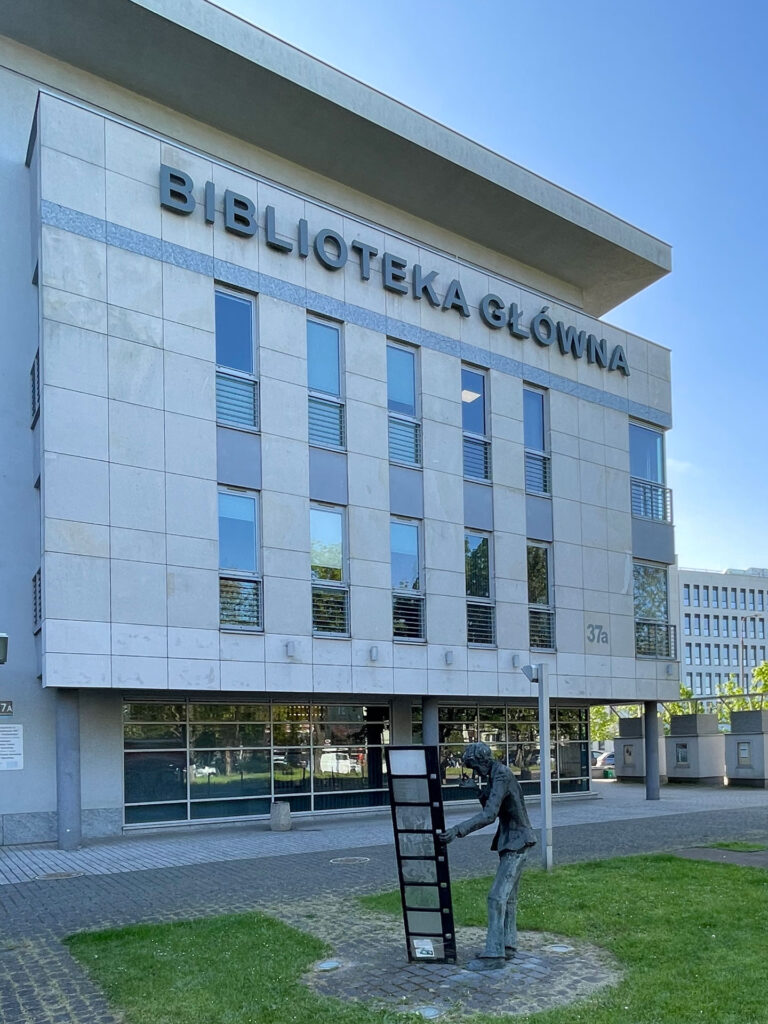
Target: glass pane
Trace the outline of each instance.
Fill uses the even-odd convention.
[[[358,747],[342,748],[320,747],[313,751],[313,763],[314,785],[316,792],[325,791],[356,790],[369,788],[376,789],[384,787],[387,783],[384,772],[383,751],[381,747]]]
[[[190,721],[211,722],[241,721],[248,722],[270,722],[269,706],[265,704],[234,705],[230,704],[191,704],[189,710]]]
[[[241,749],[237,750],[222,750],[196,751],[190,764],[190,795],[192,799],[204,799],[261,795],[269,795],[271,790],[271,755],[269,749],[255,750]]]
[[[240,747],[268,746],[270,741],[270,727],[265,724],[225,724],[211,723],[190,726],[190,748]]]
[[[474,534],[465,534],[465,560],[466,592],[468,597],[475,597],[490,598],[489,538]]]
[[[456,706],[449,705],[438,707],[438,715],[439,721],[456,722],[470,722],[475,723],[477,719],[477,707],[473,705],[465,706]]]
[[[368,727],[364,724],[355,725],[338,723],[319,723],[315,722],[312,729],[314,745],[321,747],[328,744],[334,745],[362,745],[366,743],[368,738]]]
[[[418,882],[435,883],[437,880],[436,863],[432,860],[404,860],[401,865],[403,882]]]
[[[527,551],[528,597],[529,604],[549,605],[548,573],[548,549],[536,546],[528,546]]]
[[[590,774],[590,765],[588,747],[587,743],[569,742],[571,743],[559,743],[557,747],[557,757],[558,773],[561,778],[587,778]]]
[[[186,718],[186,709],[184,704],[126,703],[123,706],[123,717],[125,721],[150,722],[184,722]]]
[[[544,428],[544,397],[542,393],[524,389],[524,443],[526,448],[541,451],[545,451]]]
[[[310,705],[306,704],[277,704],[272,706],[272,719],[275,723],[280,722],[295,722],[308,723],[310,716]]]
[[[432,823],[430,806],[428,805],[403,805],[396,808],[396,814],[397,826],[399,830],[431,831]]]
[[[430,798],[429,793],[427,779],[417,779],[402,778],[393,780],[393,792],[396,803],[428,803]]]
[[[442,918],[440,913],[424,911],[407,911],[408,927],[410,932],[415,933],[423,933],[440,935],[442,930]]]
[[[273,729],[273,743],[277,746],[302,746],[310,743],[310,726],[308,722],[294,721],[274,722]],[[275,758],[287,759],[290,752],[275,749]]]
[[[220,567],[226,569],[236,569],[253,573],[257,570],[256,537],[256,505],[255,498],[227,493],[219,493],[219,533]]]
[[[309,793],[310,789],[311,761],[310,752],[308,748],[293,750],[287,750],[280,756],[276,750],[273,759],[274,787],[275,795],[298,793]]]
[[[311,560],[312,580],[330,580],[342,582],[343,578],[343,543],[342,539],[343,523],[342,513],[328,510],[310,509]]]
[[[667,580],[667,572],[665,568],[657,567],[635,563],[633,567],[634,591],[634,602],[635,618],[664,622],[668,621]]]
[[[663,436],[660,432],[631,423],[629,427],[630,437],[630,470],[631,476],[658,483],[664,483],[663,450]]]
[[[403,833],[398,835],[397,840],[401,856],[406,857],[412,856],[429,858],[434,856],[435,850],[433,837],[429,834],[425,835]]]
[[[126,724],[124,728],[124,740],[126,749],[158,749],[182,747],[186,747],[185,726],[168,723],[161,724]]]
[[[219,422],[232,423],[240,426],[254,428],[258,428],[258,413],[257,390],[255,382],[234,377],[217,372],[216,379],[216,415]]]
[[[350,723],[354,722],[361,723],[365,722],[368,709],[362,705],[313,705],[312,710],[312,722],[339,722]],[[372,706],[370,710],[377,713],[383,706]]]
[[[391,569],[393,589],[420,590],[419,539],[418,525],[392,521],[390,525]]]
[[[440,906],[440,894],[437,886],[406,886],[404,892],[406,904],[409,908],[421,908],[438,909]]]
[[[226,818],[269,814],[271,801],[267,799],[249,799],[244,800],[238,800],[199,802],[193,805],[191,809],[191,817],[196,820],[214,818]]]
[[[372,807],[385,806],[389,804],[389,796],[386,790],[372,790],[358,791],[316,792],[314,798],[314,810],[339,810],[360,807]]]
[[[440,762],[441,780],[444,785],[471,779],[471,771],[462,764],[462,756],[467,743],[475,742],[475,731],[472,727],[466,730],[466,735],[470,735],[471,739],[464,739],[460,733],[454,727],[454,731],[448,738],[457,741],[452,745],[441,745],[439,750]]]
[[[168,821],[179,821],[187,819],[187,802],[175,804],[154,804],[146,806],[125,807],[125,821],[127,825]]]
[[[462,389],[461,393],[462,403],[462,423],[464,431],[481,435],[485,435],[485,379],[483,374],[466,368],[462,368]]]
[[[400,348],[388,346],[387,354],[388,407],[390,411],[412,416],[416,416],[415,397],[415,353]]]
[[[216,358],[218,364],[249,373],[253,372],[253,305],[251,300],[226,293],[217,291],[215,295],[215,312]]]
[[[158,753],[160,752],[125,753],[125,803],[156,802],[186,799],[186,777],[187,761],[186,752]]]
[[[338,396],[340,392],[339,351],[339,329],[332,325],[309,320],[307,326],[308,386],[313,390],[324,392]]]

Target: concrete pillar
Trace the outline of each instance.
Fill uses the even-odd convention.
[[[423,697],[422,702],[423,724],[423,744],[426,746],[437,746],[439,742],[438,707],[438,699],[435,697]]]
[[[81,841],[81,795],[79,693],[77,689],[57,689],[56,694],[56,719],[57,817],[58,848],[65,850],[77,849]]]
[[[658,710],[657,701],[644,702],[645,769],[646,800],[660,800],[660,779],[658,733]]]
[[[413,701],[411,697],[395,697],[392,702],[391,740],[391,744],[395,746],[409,745],[413,743],[412,722],[412,707]]]

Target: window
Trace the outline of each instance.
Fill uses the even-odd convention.
[[[462,425],[464,434],[463,441],[463,456],[464,476],[472,479],[491,480],[491,458],[490,443],[487,437],[486,376],[482,371],[462,366],[461,373]]]
[[[693,645],[694,660],[694,664],[699,665],[702,663],[702,645],[699,643]]]
[[[688,612],[684,616],[684,635],[691,635],[691,616]]]
[[[713,665],[718,666],[720,663],[720,644],[714,644],[712,651],[712,661]]]
[[[736,589],[731,587],[730,592],[730,605],[731,609],[735,609],[737,607],[736,596]]]
[[[551,599],[552,588],[551,569],[551,550],[548,546],[537,544],[529,544],[527,548],[527,567],[529,614],[529,640],[531,649],[555,649],[554,615]]]
[[[675,627],[669,623],[669,613],[667,575],[667,568],[640,562],[635,562],[633,568],[634,599],[636,654],[641,657],[676,658],[676,644]],[[694,634],[698,635],[700,631],[697,621],[698,616],[694,616]],[[698,603],[694,597],[694,604]]]
[[[629,434],[632,516],[670,522],[672,518],[671,499],[670,492],[665,486],[665,475],[663,434],[656,430],[634,423],[629,424]]]
[[[712,636],[719,636],[719,616],[715,615],[712,620]]]
[[[525,478],[526,491],[530,493],[551,494],[550,459],[547,450],[545,422],[545,397],[543,392],[526,387],[523,391],[524,409]]]
[[[765,620],[761,618],[758,621],[758,639],[765,639]]]
[[[33,429],[39,417],[40,407],[40,355],[38,350],[35,355],[30,372],[31,404],[31,421],[30,425]]]
[[[711,644],[703,644],[703,661],[704,665],[711,665]]]
[[[697,585],[693,585],[693,603],[694,607],[700,607],[700,587]]]
[[[33,612],[33,630],[35,633],[39,632],[42,626],[43,619],[42,600],[41,569],[38,569],[32,578],[33,602],[32,608]]]
[[[729,618],[727,615],[723,617],[722,624],[722,637],[729,637]]]
[[[387,347],[387,376],[389,423],[389,455],[390,461],[412,466],[420,466],[422,462],[421,433],[421,426],[418,420],[416,376],[416,350],[390,343]]]
[[[692,646],[689,642],[684,645],[684,650],[685,664],[689,665],[692,664]]]
[[[390,525],[391,578],[393,594],[393,637],[397,640],[425,640],[425,614],[421,567],[420,524],[412,521],[392,519]]]
[[[467,643],[491,646],[495,645],[495,610],[492,598],[491,544],[489,536],[472,532],[467,532],[464,539],[465,551],[465,572],[467,603]]]
[[[307,352],[309,399],[309,442],[313,445],[341,449],[346,446],[344,406],[341,396],[341,332],[338,326],[326,321],[307,319]]]
[[[694,635],[701,635],[701,616],[698,614],[694,614],[693,619],[693,631]]]
[[[316,506],[310,509],[310,545],[312,592],[312,625],[315,634],[346,636],[349,632],[348,595],[344,533],[344,512],[340,509]]]
[[[756,637],[756,631],[755,627],[756,625],[754,617],[750,617],[748,621],[748,637],[752,639]]]
[[[675,749],[676,755],[676,765],[679,767],[689,767],[688,754],[688,743],[676,743]],[[702,692],[700,683],[698,687],[698,692]]]
[[[690,606],[690,585],[686,583],[683,587],[683,602],[684,606]]]
[[[722,663],[725,667],[730,665],[730,649],[728,644],[722,646]]]
[[[751,741],[739,741],[737,744],[737,763],[738,767],[752,767],[751,745]]]
[[[704,585],[702,588],[702,607],[709,607],[709,586]]]
[[[215,329],[217,370],[216,377],[216,395],[217,421],[223,424],[254,430],[259,429],[258,389],[255,375],[254,354],[254,300],[250,297],[217,288],[215,295]]]
[[[262,593],[259,575],[258,538],[258,510],[256,496],[228,491],[219,491],[219,555],[220,577],[220,625],[225,629],[260,630],[262,626]]]
[[[716,585],[712,587],[711,603],[713,608],[718,608],[719,604],[718,597],[719,589]]]
[[[728,587],[721,587],[721,607],[724,609],[728,607]]]
[[[710,615],[703,615],[703,636],[710,636]]]
[[[764,611],[764,592],[760,589],[757,593],[757,611]]]
[[[748,606],[749,610],[755,610],[755,590],[750,588],[748,599]]]

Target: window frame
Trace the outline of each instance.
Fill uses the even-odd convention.
[[[314,617],[314,606],[311,612],[313,637],[324,639],[349,639],[351,635],[351,619],[349,565],[348,524],[347,506],[310,501],[309,533],[310,547],[309,551],[311,591],[314,600],[315,591],[335,591],[344,594],[345,621],[346,629],[341,632],[318,629]],[[312,510],[340,515],[341,525],[341,568],[342,580],[331,580],[315,579],[312,575]]]
[[[548,397],[549,391],[523,381],[523,428],[525,471],[524,478],[526,492],[542,497],[552,498],[550,421]],[[537,395],[541,398],[542,418],[542,435],[543,449],[530,448],[525,441],[525,398],[526,392]],[[544,486],[542,490],[528,486],[528,475],[527,468],[529,457],[541,461]]]
[[[338,445],[312,439],[308,424],[308,442],[310,446],[327,450],[343,452],[347,450],[345,347],[344,324],[340,321],[307,310],[305,320],[305,349],[307,361],[307,383],[308,407],[310,409],[313,401],[336,405],[339,409],[341,441]],[[331,327],[338,332],[338,368],[339,389],[337,394],[314,388],[310,385],[309,323],[316,323],[324,327]]]
[[[492,454],[492,447],[490,431],[490,374],[488,369],[467,363],[461,362],[460,367],[460,392],[462,440],[462,475],[464,479],[472,482],[484,484],[491,484],[493,479]],[[484,433],[480,434],[466,429],[464,425],[464,409],[465,403],[463,397],[464,388],[463,375],[465,370],[483,378],[483,419]],[[487,472],[481,476],[467,474],[466,444],[468,440],[472,444],[481,445],[483,449],[483,457]]]
[[[218,570],[220,585],[219,632],[254,633],[264,633],[263,584],[263,555],[262,536],[261,493],[257,491],[220,484],[217,488],[217,541],[219,548],[219,563],[221,563],[221,516],[218,497],[223,494],[252,500],[254,504],[254,536],[256,569],[252,571],[238,568],[223,567],[219,564]],[[259,613],[257,623],[223,623],[221,617],[221,580],[236,580],[255,583],[258,594]]]
[[[233,297],[241,301],[247,301],[251,308],[251,364],[252,368],[250,372],[218,362],[218,351],[215,352],[216,398],[216,422],[218,426],[254,434],[260,433],[261,425],[260,378],[258,360],[259,351],[258,338],[258,315],[257,294],[239,289],[222,281],[216,281],[214,285],[214,310],[217,294]],[[220,418],[218,404],[219,378],[227,378],[253,385],[254,399],[254,414],[255,424],[251,425],[237,421]],[[214,318],[214,346],[216,346],[215,316]]]
[[[487,541],[488,549],[488,597],[475,597],[466,592],[467,616],[467,642],[468,646],[488,649],[497,647],[495,606],[494,555],[493,534],[489,532],[465,527],[464,532],[465,564],[465,590],[467,590],[469,583],[466,570],[466,543],[468,537],[477,537]],[[469,605],[479,605],[490,609],[491,640],[487,642],[469,639]]]
[[[390,400],[389,391],[390,380],[388,362],[387,366],[387,404],[388,426],[388,456],[390,463],[413,469],[423,469],[423,443],[421,393],[420,351],[419,346],[409,345],[391,337],[387,337],[386,346],[386,352],[387,358],[390,349],[405,352],[413,357],[413,372],[414,414],[410,415],[402,412],[392,410],[389,405]],[[391,441],[391,426],[393,421],[407,424],[414,428],[415,448],[417,455],[417,460],[413,462],[393,457]]]
[[[556,651],[556,631],[554,599],[554,571],[553,560],[554,546],[551,542],[547,542],[526,538],[526,576],[527,598],[529,617],[529,646],[531,650]],[[528,551],[532,548],[538,548],[544,550],[547,554],[546,564],[547,592],[547,603],[543,604],[531,602],[530,597],[530,579],[528,573]],[[551,646],[534,646],[531,641],[531,630],[530,626],[532,613],[547,613],[550,618],[550,629],[552,642]]]
[[[418,588],[402,588],[391,585],[393,618],[392,636],[395,643],[419,644],[427,643],[426,595],[424,574],[425,570],[424,553],[425,549],[424,520],[394,515],[390,515],[390,534],[389,543],[390,565],[390,584],[392,584],[391,575],[392,552],[391,525],[395,523],[416,527],[418,562]],[[396,636],[394,630],[394,605],[397,597],[409,597],[421,601],[421,637]]]

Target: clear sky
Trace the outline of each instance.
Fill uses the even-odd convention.
[[[472,138],[673,245],[673,273],[605,316],[608,321],[672,349],[674,428],[667,437],[668,478],[674,494],[677,552],[682,566],[717,569],[768,566],[768,200],[768,3],[763,0],[538,0],[390,0],[381,4],[348,0],[219,0],[220,4],[292,44]]]

